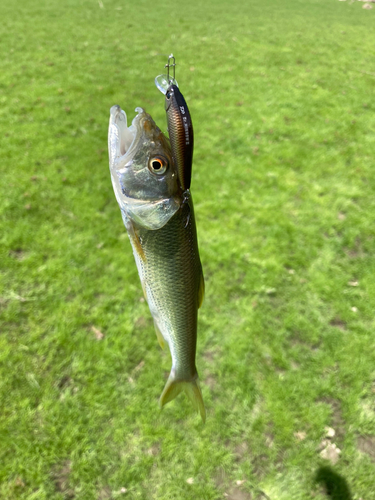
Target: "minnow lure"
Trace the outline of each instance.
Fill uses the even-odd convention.
[[[167,122],[172,154],[174,160],[177,166],[178,175],[180,184],[183,191],[190,189],[191,181],[192,166],[194,142],[194,136],[192,122],[188,107],[175,79],[175,67],[176,65],[174,56],[171,54],[166,65],[168,69],[168,73],[165,80],[165,75],[161,75],[155,79],[156,84],[160,91],[165,93],[165,108],[167,116]],[[170,68],[173,67],[173,76],[170,75]]]

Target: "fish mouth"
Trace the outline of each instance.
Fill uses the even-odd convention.
[[[127,159],[132,156],[132,152],[136,149],[142,134],[142,123],[147,114],[142,107],[138,107],[134,110],[138,113],[134,118],[131,125],[127,127],[127,116],[124,110],[122,110],[120,106],[116,105],[110,109],[109,136],[109,144],[110,164],[113,165],[120,159],[122,164],[126,163]]]

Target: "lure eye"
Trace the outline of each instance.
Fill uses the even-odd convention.
[[[171,92],[169,91],[167,91],[166,96],[167,99],[170,99],[171,95]]]
[[[149,159],[149,170],[153,173],[159,175],[163,175],[166,171],[168,167],[168,163],[167,159],[162,156],[156,156]]]

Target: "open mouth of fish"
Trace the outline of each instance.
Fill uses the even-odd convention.
[[[116,105],[110,109],[109,137],[109,141],[110,164],[112,169],[121,159],[121,164],[126,164],[127,158],[131,156],[133,151],[137,148],[139,141],[142,135],[143,123],[147,115],[142,107],[138,107],[134,110],[138,113],[132,121],[132,123],[128,128],[127,118],[126,113],[122,110],[120,106]]]

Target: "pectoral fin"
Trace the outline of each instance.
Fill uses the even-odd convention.
[[[127,230],[130,241],[132,246],[133,252],[136,262],[141,283],[144,296],[146,302],[148,302],[145,283],[144,278],[142,271],[142,265],[139,263],[145,263],[146,259],[144,251],[141,244],[140,238],[131,221],[127,216],[125,212],[122,209],[122,217]]]
[[[146,260],[145,256],[139,237],[135,231],[133,233],[129,233],[133,247],[136,251],[141,260],[144,261]]]
[[[121,209],[122,218],[125,226],[127,230],[129,238],[130,239],[135,256],[140,258],[144,263],[146,259],[141,243],[139,236],[131,220],[128,216],[125,210]]]

